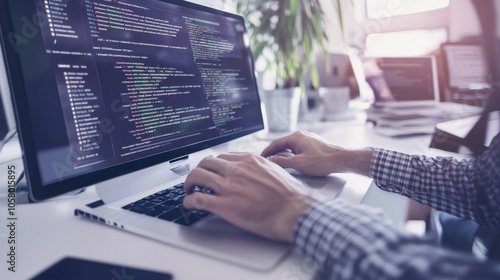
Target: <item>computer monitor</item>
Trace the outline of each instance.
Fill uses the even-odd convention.
[[[483,48],[480,44],[470,44],[448,43],[442,45],[442,48],[446,64],[448,83],[448,87],[455,91],[464,91],[479,90],[489,88],[490,86],[488,82],[488,71]]]
[[[10,130],[10,129],[8,126],[7,120],[4,108],[4,103],[2,99],[0,98],[0,140],[1,141],[0,146],[0,152],[4,144],[2,140],[5,138]],[[0,90],[0,96],[2,97],[2,93]]]
[[[16,127],[15,118],[13,109],[9,85],[7,77],[3,55],[3,53],[0,48],[0,140],[5,138],[8,133],[14,131]]]
[[[416,106],[435,105],[439,100],[439,92],[437,71],[435,58],[431,56],[425,56],[423,57],[367,57],[363,58],[363,64],[366,80],[372,89],[374,94],[374,101],[375,105],[388,106]]]
[[[252,58],[246,35],[244,19],[240,16],[183,1],[135,0],[32,0],[28,1],[8,0],[0,3],[0,22],[10,85],[13,91],[21,144],[31,199],[41,200],[197,152],[264,129]]]

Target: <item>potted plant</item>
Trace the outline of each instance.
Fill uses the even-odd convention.
[[[315,66],[315,58],[318,51],[326,52],[325,44],[327,39],[325,31],[325,16],[320,4],[320,0],[232,0],[236,5],[237,11],[247,19],[250,36],[250,42],[255,60],[260,62],[265,61],[265,71],[274,73],[276,80],[276,90],[269,92],[265,92],[264,97],[268,119],[269,129],[273,131],[289,131],[297,121],[298,107],[301,92],[305,94],[306,85],[304,79],[306,75],[310,75],[313,85],[317,86],[319,82],[318,70]],[[291,112],[295,115],[288,117]]]

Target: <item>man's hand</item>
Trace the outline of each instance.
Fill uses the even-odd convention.
[[[294,228],[300,218],[315,200],[309,190],[301,183],[276,164],[262,157],[248,154],[225,154],[215,158],[207,158],[201,161],[198,167],[192,170],[185,181],[185,189],[188,195],[184,198],[184,207],[191,209],[199,209],[209,211],[217,215],[235,225],[254,233],[271,239],[283,241],[292,242]],[[211,189],[215,194],[208,194],[192,191],[198,185]]]
[[[349,150],[330,144],[325,140],[314,134],[305,132],[296,132],[288,136],[273,141],[261,154],[263,157],[267,157],[272,161],[284,168],[292,168],[308,175],[317,176],[324,176],[331,173],[342,172],[353,172],[368,176],[372,153],[371,149]],[[289,150],[295,155],[291,157],[275,155],[277,152]]]

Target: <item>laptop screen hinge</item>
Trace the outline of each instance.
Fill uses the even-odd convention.
[[[189,159],[189,155],[185,155],[187,156],[184,156],[177,158],[174,159],[169,161],[170,164],[172,164],[182,161],[187,160]]]

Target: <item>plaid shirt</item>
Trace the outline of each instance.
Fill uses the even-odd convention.
[[[320,268],[322,278],[339,279],[500,279],[500,263],[478,259],[473,256],[443,249],[436,245],[432,240],[416,236],[400,230],[383,217],[380,212],[366,206],[351,205],[341,200],[315,203],[299,221],[295,233],[295,248],[305,256],[306,265]],[[370,171],[377,185],[384,190],[401,194],[435,208],[455,215],[473,220],[484,226],[500,229],[500,134],[493,139],[488,151],[476,159],[459,161],[452,158],[413,156],[375,148],[370,167]]]

